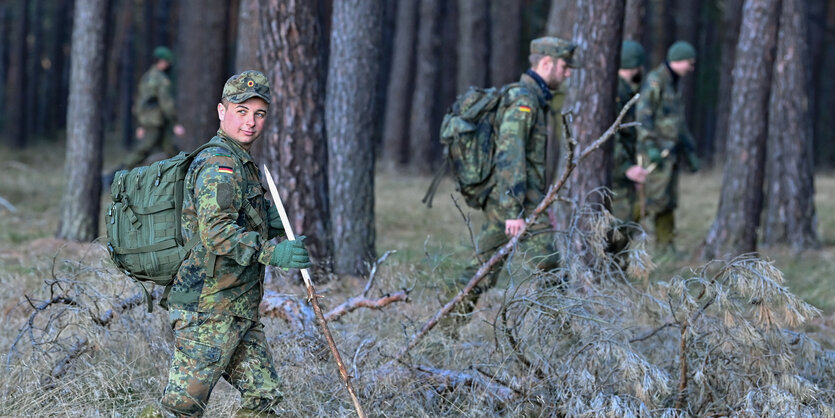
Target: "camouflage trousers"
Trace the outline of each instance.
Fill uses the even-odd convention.
[[[144,137],[138,141],[136,146],[125,158],[122,162],[121,166],[128,170],[141,164],[154,150],[159,148],[166,154],[168,158],[172,157],[179,152],[177,146],[175,145],[172,133],[172,126],[169,124],[157,127],[144,127],[145,131]]]
[[[170,310],[169,317],[175,337],[175,349],[171,362],[168,381],[161,402],[165,408],[181,416],[202,416],[212,390],[222,376],[241,393],[241,409],[268,412],[281,401],[282,395],[279,389],[279,380],[261,323],[228,315],[178,310]]]
[[[558,268],[562,262],[553,242],[554,235],[550,230],[550,224],[544,215],[534,225],[530,225],[512,255],[524,257],[536,266],[539,270],[548,271]],[[505,233],[505,220],[488,200],[485,210],[486,219],[477,238],[477,254],[459,278],[459,282],[462,287],[472,278],[484,262],[488,260],[503,246],[511,239]],[[463,301],[458,310],[462,314],[472,312],[481,294],[495,286],[502,269],[507,259],[507,258],[495,264],[487,274]]]

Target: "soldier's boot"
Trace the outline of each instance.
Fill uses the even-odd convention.
[[[667,258],[674,259],[678,257],[678,254],[674,244],[675,230],[674,215],[674,211],[668,210],[657,215],[655,219],[656,246],[657,252],[662,258]]]

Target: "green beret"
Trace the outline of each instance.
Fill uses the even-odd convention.
[[[157,46],[153,51],[153,57],[156,59],[160,59],[168,61],[169,63],[173,63],[173,55],[172,51],[168,48],[164,46]]]
[[[642,67],[645,61],[645,51],[641,44],[637,42],[629,40],[627,40],[622,43],[620,69],[632,69]]]
[[[670,62],[688,60],[696,58],[696,51],[694,47],[689,43],[685,41],[677,41],[668,49],[667,56],[667,61]]]
[[[251,70],[247,70],[228,79],[224,86],[222,98],[234,103],[241,103],[253,97],[259,97],[264,100],[269,104],[271,100],[270,93],[270,86],[266,76],[262,72]]]
[[[570,68],[577,68],[579,64],[574,57],[574,52],[576,48],[575,44],[569,41],[555,37],[541,37],[531,41],[530,46],[530,53],[533,54],[550,56],[556,58],[562,58]]]

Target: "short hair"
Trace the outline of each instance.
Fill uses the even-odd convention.
[[[220,103],[226,108],[228,108],[228,104],[231,102],[226,98],[221,98],[221,99]]]
[[[542,59],[546,57],[546,55],[540,54],[530,54],[529,57],[529,61],[532,67],[536,67]]]

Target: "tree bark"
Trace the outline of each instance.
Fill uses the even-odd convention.
[[[827,41],[823,41],[824,46],[820,50],[820,55],[815,67],[817,74],[813,91],[814,97],[814,122],[815,165],[819,167],[835,168],[835,130],[831,128],[832,116],[832,111],[835,107],[835,80],[832,76],[835,71],[835,50],[831,46],[835,36],[830,28],[835,28],[835,1],[829,0],[825,16],[818,16],[812,15],[811,23],[816,27],[821,27],[825,34]]]
[[[226,70],[227,51],[226,44],[226,34],[228,3],[222,0],[184,0],[183,10],[187,11],[182,17],[179,35],[179,47],[174,69],[177,73],[177,88],[178,120],[187,132],[180,145],[185,150],[192,150],[215,135],[218,128],[217,112],[215,106],[220,100],[219,93],[227,77]]]
[[[349,275],[366,275],[375,259],[374,188],[374,160],[372,131],[375,125],[375,103],[379,70],[379,59],[382,30],[383,0],[335,0],[330,43],[329,73],[327,78],[326,121],[328,140],[328,168],[331,229],[333,242],[333,268],[335,273]]]
[[[415,61],[415,43],[417,31],[417,11],[418,1],[412,0],[399,0],[398,5],[391,71],[394,76],[390,77],[387,87],[387,104],[384,115],[382,157],[383,163],[399,165],[409,162],[407,154],[409,139],[409,117],[411,110]]]
[[[457,85],[460,92],[465,91],[470,86],[486,87],[488,80],[488,66],[484,64],[489,61],[488,26],[488,9],[484,7],[483,1],[477,0],[458,0],[458,25],[459,29],[458,38],[458,58]]]
[[[646,4],[647,0],[626,0],[624,15],[623,40],[631,40],[639,42],[643,39],[646,14]]]
[[[731,108],[733,76],[733,66],[742,18],[742,10],[743,0],[728,0],[725,5],[722,21],[723,34],[722,38],[716,120],[714,139],[715,154],[719,157],[719,163],[725,161],[725,152],[728,135],[729,117]]]
[[[264,136],[261,140],[264,144],[263,160],[276,176],[276,183],[295,232],[308,236],[306,244],[315,267],[327,270],[327,259],[330,255],[328,185],[326,169],[328,165],[327,147],[324,126],[325,72],[321,70],[325,63],[321,24],[317,2],[301,0],[259,0],[261,33],[260,41],[260,59],[271,85],[272,99]]]
[[[777,47],[777,54],[774,65],[769,111],[766,176],[767,192],[766,215],[763,230],[763,245],[787,244],[797,251],[817,246],[812,153],[812,136],[809,91],[809,68],[811,59],[806,44],[807,26],[807,9],[805,0],[782,0]]]
[[[523,69],[520,61],[521,29],[521,12],[522,2],[515,0],[490,0],[490,60],[489,69],[490,85],[499,86],[518,80]],[[523,56],[527,57],[526,51]]]
[[[25,85],[29,82],[29,77],[25,69],[25,65],[27,58],[26,38],[28,31],[27,6],[29,2],[19,1],[13,13],[13,35],[11,41],[11,47],[9,59],[9,68],[6,91],[6,111],[4,116],[5,126],[5,132],[10,146],[20,148],[26,145],[29,132],[27,124],[21,123],[27,100],[24,90]],[[10,102],[16,105],[9,106]]]
[[[623,2],[619,0],[610,0],[591,2],[578,0],[576,4],[578,17],[573,38],[583,67],[573,73],[566,103],[573,111],[572,133],[578,144],[577,150],[581,150],[601,135],[609,126],[615,118],[616,106],[615,99],[618,79],[617,75],[622,40]],[[612,142],[608,141],[605,145],[593,153],[581,163],[572,174],[567,185],[567,196],[579,207],[587,203],[608,205],[608,198],[604,201],[599,194],[590,194],[593,190],[603,187],[611,188]],[[560,210],[561,225],[567,226],[574,214],[572,210]]]
[[[254,70],[263,71],[258,55],[259,40],[260,32],[260,24],[258,16],[258,0],[240,0],[238,12],[236,52],[235,61],[235,72],[239,73],[246,70]]]
[[[574,27],[578,12],[576,3],[571,0],[552,0],[547,22],[546,27],[546,35],[559,37],[565,39],[570,39],[573,35]]]
[[[435,121],[434,110],[439,100],[440,57],[441,0],[419,0],[419,20],[416,57],[416,69],[409,130],[409,147],[412,166],[419,172],[426,174],[430,173],[436,160],[435,146],[433,138],[438,125]]]
[[[769,103],[768,99],[775,51],[779,0],[746,0],[742,14],[743,18],[736,53],[733,75],[732,101],[727,148],[721,195],[716,218],[707,235],[703,254],[706,259],[731,257],[756,250],[757,234],[763,202],[763,190],[765,155],[765,145],[768,132]]]
[[[71,61],[71,82],[68,114],[67,147],[65,166],[66,185],[61,205],[61,216],[57,234],[57,238],[79,241],[91,241],[98,237],[100,192],[101,188],[102,146],[103,132],[102,107],[104,96],[104,41],[107,0],[76,0],[73,27]]]

